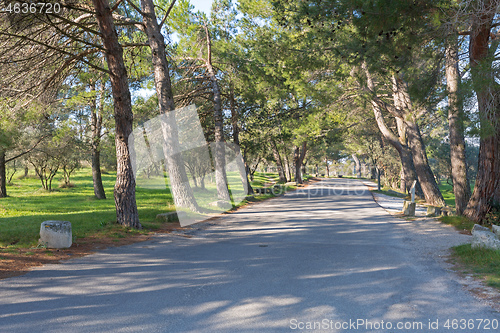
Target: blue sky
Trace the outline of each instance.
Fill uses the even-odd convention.
[[[212,3],[212,0],[190,0],[191,4],[195,6],[196,10],[199,10],[204,12],[207,14],[211,13],[210,12],[211,7]]]

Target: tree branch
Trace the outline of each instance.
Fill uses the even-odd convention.
[[[176,1],[177,0],[172,0],[172,1],[168,9],[167,10],[167,11],[160,24],[159,23],[159,28],[161,29],[166,20],[170,13]]]

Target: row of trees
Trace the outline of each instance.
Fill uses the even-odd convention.
[[[194,187],[199,185],[194,174],[204,175],[215,167],[218,198],[230,201],[225,172],[224,141],[229,140],[238,145],[245,162],[244,181],[262,164],[276,164],[280,180],[301,182],[302,166],[322,164],[327,168],[334,161],[352,155],[359,171],[361,160],[380,169],[405,191],[417,180],[417,191],[431,204],[442,206],[444,201],[436,182],[435,171],[442,167],[449,170],[455,191],[457,212],[481,222],[500,202],[499,133],[495,53],[498,45],[496,15],[500,3],[493,0],[469,1],[335,1],[240,0],[236,6],[229,0],[214,0],[210,17],[194,10],[188,0],[116,0],[110,5],[107,0],[63,1],[61,13],[1,13],[0,94],[2,101],[2,119],[20,119],[26,130],[47,122],[59,130],[65,126],[57,115],[63,110],[71,111],[70,119],[87,118],[85,140],[90,147],[96,198],[105,198],[100,175],[100,153],[109,143],[103,145],[102,138],[111,135],[116,149],[117,177],[114,193],[118,223],[140,228],[135,199],[135,186],[128,139],[134,127],[160,114],[168,119],[161,124],[165,152],[176,151],[179,141],[173,109],[196,103],[206,140],[215,143],[214,164],[197,168],[188,155],[166,153],[166,165],[176,206],[200,210],[188,181],[188,174],[192,175]],[[37,137],[14,146],[8,139],[18,136],[7,121],[1,120],[0,179],[5,179],[5,162],[32,152],[38,144]],[[479,143],[478,167],[468,166],[465,134],[477,136]],[[140,87],[154,88],[155,96],[132,100],[130,91]],[[477,171],[474,192],[470,194],[471,168]],[[110,89],[114,111],[107,113]],[[444,157],[443,143],[449,148],[450,158]],[[440,163],[432,169],[428,153],[433,160]]]

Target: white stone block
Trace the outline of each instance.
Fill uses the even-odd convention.
[[[69,248],[72,244],[72,230],[71,223],[67,221],[46,221],[42,222],[40,230],[40,238],[39,243],[44,245],[48,248]]]
[[[405,200],[404,203],[403,210],[402,212],[404,216],[415,216],[416,203],[414,202],[409,201]]]
[[[471,248],[484,248],[496,250],[500,250],[500,240],[497,235],[496,235],[487,228],[475,224],[472,230],[472,241]]]
[[[500,236],[500,226],[494,225],[492,225],[492,231],[498,236]]]

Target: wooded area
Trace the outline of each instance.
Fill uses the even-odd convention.
[[[192,189],[203,189],[205,177],[214,171],[218,200],[231,202],[231,191],[225,170],[227,149],[224,142],[233,142],[243,157],[245,171],[240,174],[245,185],[259,167],[278,171],[280,182],[301,182],[307,168],[318,176],[335,176],[338,166],[353,160],[357,175],[381,176],[385,185],[407,193],[415,180],[417,192],[430,205],[445,206],[438,184],[443,181],[453,185],[456,212],[484,225],[500,219],[500,86],[498,82],[499,0],[417,0],[413,1],[309,0],[213,0],[211,15],[195,11],[189,0],[72,0],[46,1],[55,5],[50,12],[31,1],[3,1],[0,18],[0,198],[8,195],[8,185],[18,170],[35,170],[45,190],[50,191],[55,174],[63,172],[65,186],[71,186],[71,173],[83,165],[91,165],[96,200],[107,199],[101,180],[101,169],[116,170],[114,197],[118,224],[141,229],[135,194],[136,188],[129,138],[134,129],[160,115],[170,119],[161,123],[165,151],[176,151],[179,141],[173,110],[195,104],[207,143],[213,143],[213,162],[201,163],[189,154],[166,154],[166,161],[151,173],[167,173],[175,206],[201,211]]]

